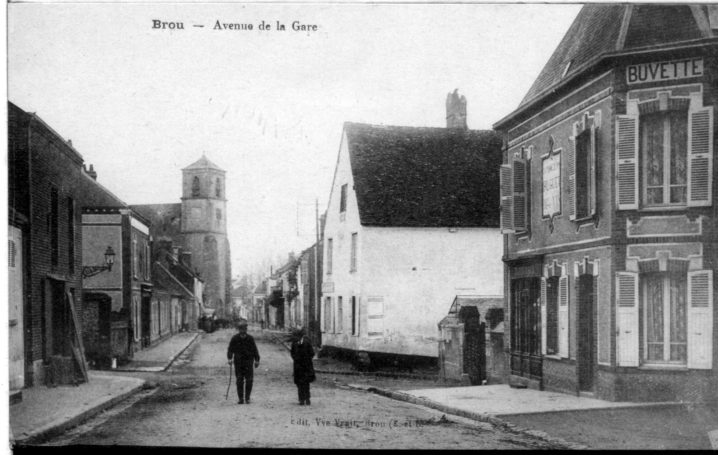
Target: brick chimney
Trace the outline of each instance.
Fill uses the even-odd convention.
[[[447,95],[446,106],[446,116],[447,128],[467,129],[466,97],[458,94],[458,89],[455,89],[454,92]]]
[[[97,173],[94,169],[94,165],[90,164],[89,171],[86,166],[86,165],[83,164],[83,168],[86,173],[94,180],[97,180]]]

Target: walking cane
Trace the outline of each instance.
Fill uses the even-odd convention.
[[[231,363],[228,363],[229,367],[229,381],[227,389],[225,396],[225,400],[227,400],[228,399],[228,395],[231,387],[232,377],[232,367]]]

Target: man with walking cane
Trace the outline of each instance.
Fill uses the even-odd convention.
[[[238,333],[233,336],[229,344],[227,352],[228,363],[231,365],[234,361],[238,399],[238,404],[250,403],[250,398],[253,382],[253,369],[259,366],[260,357],[253,337],[247,333],[247,324],[246,320],[242,320],[237,324]],[[230,371],[230,383],[231,381],[231,369]]]

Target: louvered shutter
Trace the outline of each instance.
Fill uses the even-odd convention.
[[[589,160],[589,184],[587,190],[589,191],[588,198],[589,215],[593,217],[596,213],[597,198],[596,191],[596,157],[598,152],[597,149],[597,132],[596,127],[592,125],[590,133],[590,147],[589,151],[590,155]]]
[[[617,182],[617,205],[619,210],[638,209],[638,118],[634,116],[617,116],[617,132],[616,136],[617,140],[616,144],[617,166],[616,174]]]
[[[501,230],[502,234],[513,233],[515,232],[513,224],[513,174],[511,165],[500,165],[500,206]]]
[[[700,270],[688,272],[688,282],[687,341],[688,367],[698,369],[712,369],[713,316],[713,270]]]
[[[560,276],[559,281],[558,297],[559,303],[558,315],[559,331],[559,339],[558,341],[559,355],[565,358],[569,357],[569,276]]]
[[[689,153],[688,162],[688,206],[710,206],[712,202],[712,166],[713,144],[713,107],[702,109],[689,112],[688,149]]]
[[[617,285],[617,329],[618,333],[617,342],[618,349],[617,360],[619,366],[639,366],[639,358],[638,321],[638,274],[630,272],[618,272],[616,277]]]
[[[527,230],[527,206],[526,202],[527,180],[527,161],[519,158],[513,158],[513,225],[515,232],[522,232]]]
[[[576,177],[575,173],[576,167],[576,137],[569,137],[568,145],[566,151],[566,164],[568,183],[568,205],[567,203],[569,218],[571,220],[576,220]]]
[[[547,282],[546,278],[541,277],[541,286],[540,290],[541,294],[541,351],[542,355],[547,355]]]

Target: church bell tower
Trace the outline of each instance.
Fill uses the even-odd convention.
[[[215,308],[217,317],[231,317],[227,312],[231,305],[227,283],[230,277],[229,264],[229,247],[226,231],[225,171],[211,161],[203,154],[199,160],[183,169],[182,202],[182,214],[181,231],[183,235],[185,247],[192,255],[192,267],[197,270],[204,281],[204,303],[206,307]]]

